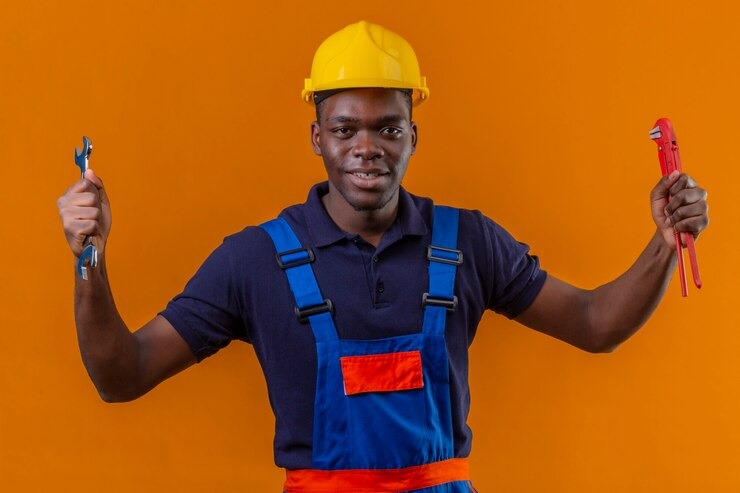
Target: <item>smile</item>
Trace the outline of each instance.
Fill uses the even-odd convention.
[[[386,173],[373,172],[369,173],[361,172],[352,172],[351,174],[357,177],[368,180],[376,178],[382,175]]]
[[[390,173],[386,171],[374,170],[361,171],[357,170],[358,171],[352,171],[346,172],[350,182],[357,188],[364,190],[374,190],[385,185]]]

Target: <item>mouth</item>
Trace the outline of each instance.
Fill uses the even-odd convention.
[[[351,172],[352,175],[362,179],[368,180],[376,178],[383,175],[387,174],[388,173],[372,172]]]
[[[390,173],[386,171],[372,170],[366,171],[351,171],[347,172],[351,182],[358,188],[367,189],[371,189],[376,187],[390,175]]]

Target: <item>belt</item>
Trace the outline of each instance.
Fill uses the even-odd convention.
[[[284,487],[284,493],[353,493],[357,492],[370,493],[409,491],[426,488],[452,482],[469,480],[469,467],[467,458],[456,458],[422,465],[395,469],[320,470],[308,469],[286,470],[286,481]]]

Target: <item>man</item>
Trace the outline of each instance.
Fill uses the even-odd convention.
[[[483,312],[489,308],[589,352],[610,351],[636,331],[656,308],[675,267],[674,230],[699,234],[708,224],[706,193],[688,176],[675,173],[661,180],[650,193],[656,231],[638,260],[622,276],[594,290],[581,290],[546,274],[526,247],[481,213],[436,206],[430,200],[411,195],[399,186],[417,143],[417,127],[412,118],[412,107],[428,98],[429,92],[411,47],[399,35],[362,21],[334,34],[319,47],[302,97],[316,106],[317,120],[311,124],[313,149],[326,166],[328,181],[313,187],[305,204],[289,207],[275,220],[228,237],[164,311],[132,335],[116,310],[107,279],[105,246],[110,229],[110,210],[103,183],[91,170],[57,202],[68,241],[77,258],[88,234],[99,250],[98,268],[88,270],[88,281],[77,278],[75,286],[76,325],[83,361],[102,398],[108,402],[132,400],[237,338],[251,342],[262,366],[276,419],[275,461],[288,472],[284,492],[311,492],[399,491],[450,492],[471,491],[466,458],[470,451],[471,432],[466,423],[468,411],[467,350]]]

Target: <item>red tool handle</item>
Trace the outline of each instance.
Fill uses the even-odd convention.
[[[698,289],[701,289],[702,283],[699,272],[698,262],[696,254],[693,235],[689,233],[684,233],[685,237],[685,241],[688,249],[690,262],[692,273],[693,280],[695,285]]]
[[[676,249],[676,253],[679,271],[681,293],[683,297],[688,297],[688,292],[687,282],[686,280],[684,263],[682,246],[681,241],[681,236],[679,232],[675,230],[674,234]]]

